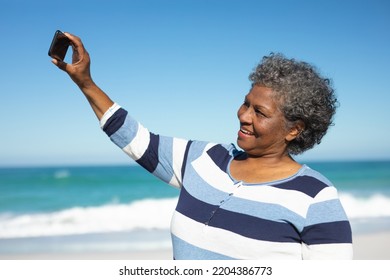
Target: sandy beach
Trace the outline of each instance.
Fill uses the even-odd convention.
[[[116,251],[77,253],[34,253],[30,254],[26,253],[22,254],[10,254],[0,255],[0,259],[5,260],[87,260],[172,260],[172,253],[170,249],[162,249],[160,250],[149,250],[121,252]],[[390,260],[390,231],[385,232],[361,234],[354,236],[354,260]]]
[[[75,253],[49,253],[27,254],[0,255],[0,260],[172,260],[172,254],[171,250],[150,250],[140,251],[118,252],[101,252]]]
[[[378,233],[373,233],[356,235],[354,238],[354,259],[359,260],[390,260],[390,232],[382,232]]]

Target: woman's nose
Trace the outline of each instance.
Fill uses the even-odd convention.
[[[240,121],[240,122],[245,123],[251,123],[252,121],[252,112],[253,110],[249,107],[243,106],[239,109],[238,113],[238,117]]]

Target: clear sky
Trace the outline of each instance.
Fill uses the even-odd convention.
[[[336,115],[335,123],[318,147],[298,158],[302,160],[390,159],[390,2],[386,0],[356,0],[352,1],[326,0],[315,1],[205,0],[158,1],[154,0],[100,1],[62,0],[40,1],[0,0],[0,27],[1,41],[0,64],[0,94],[1,98],[0,121],[0,166],[106,164],[112,164],[129,162],[127,157],[107,139],[85,99],[67,75],[52,65],[47,53],[54,32],[57,28],[80,36],[92,58],[92,72],[95,82],[115,100],[153,132],[190,139],[207,140],[226,143],[235,142],[238,129],[236,112],[250,86],[248,75],[264,55],[274,52],[282,52],[287,56],[313,63],[323,75],[332,79],[341,105]]]

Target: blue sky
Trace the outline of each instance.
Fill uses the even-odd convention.
[[[1,46],[0,89],[1,100],[0,121],[1,128],[0,166],[110,164],[129,162],[128,158],[105,137],[85,99],[66,74],[56,69],[46,54],[55,29],[71,32],[81,37],[92,58],[92,75],[99,86],[153,132],[186,138],[228,143],[235,142],[238,128],[236,112],[250,86],[248,75],[264,55],[274,52],[282,52],[287,56],[313,63],[322,74],[332,79],[341,105],[336,115],[335,124],[319,146],[299,157],[299,160],[390,159],[389,107],[390,103],[390,2],[377,0],[340,1],[336,0],[316,1],[206,0],[159,1],[155,0],[101,1],[41,1],[1,0],[0,21]]]

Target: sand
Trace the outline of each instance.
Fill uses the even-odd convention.
[[[0,255],[0,259],[5,260],[29,260],[33,259],[38,260],[172,260],[172,253],[170,249],[158,250],[122,252],[102,252],[90,253],[92,252],[84,253],[58,253],[18,254]],[[390,260],[390,231],[388,232],[362,234],[354,236],[354,259],[359,260]]]
[[[390,260],[390,232],[382,232],[380,233],[362,234],[354,237],[354,259],[359,260]]]

